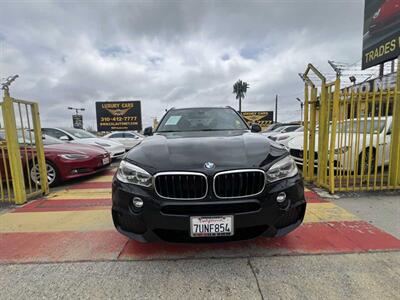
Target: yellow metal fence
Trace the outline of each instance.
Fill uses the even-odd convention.
[[[0,104],[0,179],[1,183],[0,188],[0,202],[5,202],[19,204],[25,203],[27,199],[48,193],[48,187],[45,158],[42,137],[38,104],[33,102],[15,99],[10,97],[8,89],[5,89],[3,100]]]
[[[302,77],[305,83],[304,140],[301,156],[303,160],[303,172],[305,179],[327,189],[332,193],[339,191],[363,191],[393,189],[400,189],[400,75],[397,71],[397,82],[394,88],[389,86],[376,88],[374,84],[372,91],[363,91],[360,86],[342,88],[339,74],[333,82],[327,82],[326,78],[311,63]],[[315,74],[319,82],[314,82],[309,78],[315,78]],[[314,76],[309,76],[311,72]]]

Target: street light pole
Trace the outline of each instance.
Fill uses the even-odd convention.
[[[303,101],[302,101],[298,98],[295,99],[300,102],[301,112],[301,125],[303,125],[303,109],[304,105]]]
[[[76,115],[80,114],[77,112],[79,111],[85,111],[85,108],[80,108],[68,107],[69,110],[75,110],[76,111]]]

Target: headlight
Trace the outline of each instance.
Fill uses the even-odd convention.
[[[290,136],[286,135],[282,136],[280,136],[276,138],[276,141],[280,141],[288,139]]]
[[[94,142],[98,145],[104,147],[109,147],[112,145],[106,144],[108,143],[98,142]]]
[[[339,155],[337,154],[342,154],[346,153],[349,149],[349,147],[347,146],[345,146],[334,150],[334,154]]]
[[[373,18],[374,19],[375,19],[380,15],[381,9],[380,7],[379,10],[374,13]]]
[[[297,166],[296,165],[294,161],[290,156],[286,156],[286,157],[280,160],[273,165],[272,166],[266,173],[267,182],[272,182],[280,180],[285,178],[289,178],[295,176],[298,172]]]
[[[120,165],[117,172],[117,179],[122,182],[127,183],[134,184],[146,187],[150,187],[152,183],[152,177],[148,172],[141,168],[137,166],[125,161],[121,161]]]
[[[89,158],[89,156],[84,154],[62,154],[58,156],[66,160],[80,160]]]

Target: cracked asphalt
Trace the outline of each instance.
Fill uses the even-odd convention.
[[[86,262],[51,264],[18,264],[0,266],[0,299],[122,299],[126,298],[147,299],[345,299],[399,299],[400,291],[400,252],[382,252],[378,253],[261,257],[226,259],[201,259],[115,262]]]

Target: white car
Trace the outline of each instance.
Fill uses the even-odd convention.
[[[126,150],[129,150],[141,142],[144,138],[145,137],[136,132],[130,131],[119,131],[115,132],[112,132],[102,137],[114,141],[116,141],[124,145]]]
[[[390,116],[386,118],[382,117],[379,123],[379,118],[368,118],[359,120],[351,119],[345,121],[337,125],[336,143],[334,153],[334,162],[335,168],[346,170],[361,172],[362,158],[364,158],[364,174],[367,174],[367,169],[371,170],[376,166],[384,166],[389,164],[391,139],[392,117]],[[288,147],[291,155],[297,164],[303,165],[303,144],[304,134],[291,139],[288,143]],[[315,140],[315,157],[314,166],[318,167],[318,128],[317,128]],[[372,153],[371,158],[371,166],[368,166],[369,162],[369,153]],[[359,122],[359,133],[356,132],[357,126],[357,122]],[[375,161],[376,155],[376,151],[378,151],[378,162]],[[366,128],[365,141],[364,140],[364,127]],[[326,145],[327,152],[330,145]],[[365,150],[363,155],[363,147],[365,144]],[[372,134],[370,134],[372,125]],[[365,127],[365,120],[367,123]]]
[[[304,127],[299,127],[299,128],[292,132],[280,133],[274,136],[273,136],[269,138],[284,146],[288,148],[288,143],[293,139],[300,136],[302,137],[304,134]]]
[[[125,147],[123,144],[103,138],[99,138],[92,134],[86,131],[81,129],[69,128],[60,128],[42,128],[42,133],[64,141],[67,141],[75,143],[86,144],[98,146],[103,148],[111,154],[111,158],[121,158],[125,153]]]
[[[288,125],[286,126],[281,126],[271,131],[267,132],[265,132],[261,133],[265,136],[270,138],[275,136],[279,134],[292,132],[296,130],[301,127],[303,126],[299,125]]]

